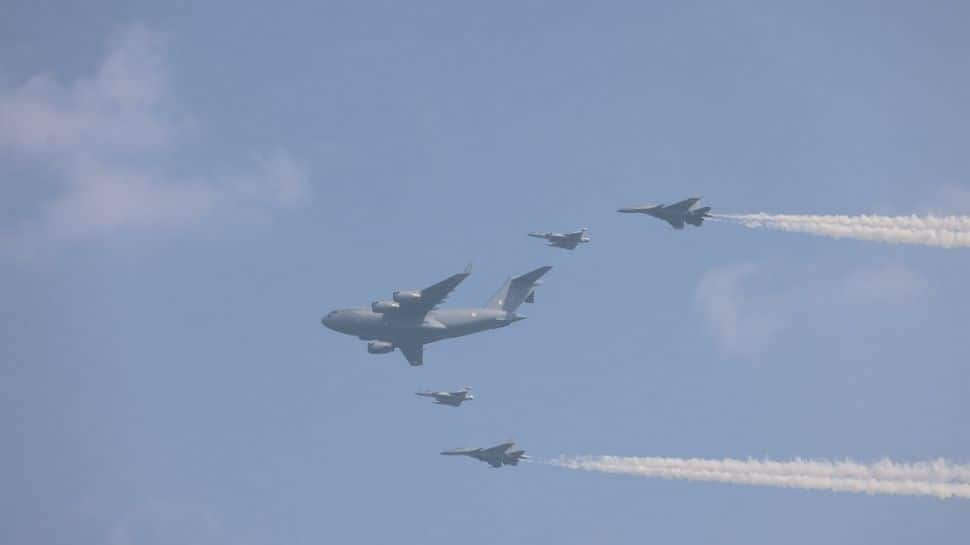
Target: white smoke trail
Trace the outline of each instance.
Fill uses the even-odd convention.
[[[891,216],[869,215],[850,216],[842,215],[772,215],[760,213],[758,214],[726,215],[718,215],[720,217],[743,220],[760,221],[805,222],[828,223],[846,225],[860,225],[872,227],[926,229],[937,229],[970,232],[970,216],[931,216],[921,217],[913,215],[909,216]]]
[[[871,464],[865,464],[849,461],[834,462],[795,459],[791,461],[680,458],[592,456],[570,457],[564,456],[546,463],[564,468],[662,478],[804,489],[873,494],[932,496],[940,499],[957,498],[970,498],[970,466],[953,464],[941,459],[929,462],[899,463],[887,459]]]
[[[893,243],[901,243],[925,245],[945,248],[970,247],[970,217],[966,216],[925,217],[909,216],[879,216],[873,215],[851,216],[825,215],[772,215],[762,213],[758,214],[718,215],[714,217],[741,223],[750,228],[766,228],[785,231],[809,233],[836,238],[846,238]]]

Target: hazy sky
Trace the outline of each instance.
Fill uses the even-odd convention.
[[[966,543],[969,503],[653,480],[532,465],[496,470],[470,460],[440,457],[441,449],[514,439],[531,454],[805,458],[969,461],[970,252],[839,240],[713,223],[676,232],[652,218],[616,214],[618,206],[699,195],[717,211],[799,213],[970,213],[970,7],[964,2],[717,3],[397,2],[214,3],[102,2],[79,4],[6,1],[0,21],[0,429],[0,541],[7,544],[288,544],[417,542],[683,544]],[[509,328],[428,346],[423,368],[410,368],[400,354],[368,355],[363,342],[323,329],[318,319],[333,307],[364,306],[399,289],[421,288],[461,269],[471,259],[476,269],[447,304],[482,304],[508,275],[552,264],[526,320]],[[526,232],[586,227],[594,241],[572,253],[546,248]],[[477,400],[459,409],[433,406],[413,391],[473,386]]]

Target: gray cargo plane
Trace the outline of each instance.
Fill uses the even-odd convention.
[[[458,407],[465,401],[474,400],[474,396],[470,394],[470,387],[467,386],[460,390],[453,392],[436,392],[430,391],[420,392],[416,392],[416,396],[429,397],[434,398],[434,403]]]
[[[525,450],[512,450],[515,446],[515,442],[509,441],[492,447],[486,448],[463,448],[448,450],[440,453],[443,455],[463,455],[471,457],[487,463],[495,468],[505,465],[517,466],[520,460],[529,458],[524,454]]]
[[[529,233],[530,237],[543,238],[549,242],[548,246],[566,249],[573,250],[581,243],[588,243],[591,239],[584,235],[589,228],[582,228],[579,232],[565,233],[537,232]]]
[[[619,209],[618,212],[625,213],[643,213],[667,221],[674,229],[683,229],[686,223],[699,227],[707,217],[711,217],[709,213],[712,207],[704,207],[693,210],[690,209],[699,201],[701,197],[694,197],[669,205],[656,205],[648,204]]]
[[[368,308],[334,310],[321,319],[322,324],[332,330],[368,341],[367,349],[370,354],[383,354],[399,349],[412,366],[423,365],[423,346],[429,343],[507,326],[526,317],[515,312],[523,302],[533,302],[537,280],[552,268],[548,266],[541,267],[523,275],[507,280],[500,290],[482,308],[441,310],[437,308],[447,297],[471,272],[470,264],[466,270],[422,290],[394,291],[391,300],[376,301]]]

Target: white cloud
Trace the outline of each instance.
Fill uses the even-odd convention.
[[[728,357],[755,360],[775,347],[793,342],[810,342],[813,337],[826,338],[827,342],[878,323],[904,320],[926,304],[934,291],[928,281],[917,272],[902,264],[891,264],[835,270],[816,266],[801,267],[790,264],[763,264],[741,263],[711,269],[702,276],[695,291],[695,305],[720,352]]]
[[[906,302],[924,296],[929,288],[927,282],[913,271],[905,266],[897,264],[891,264],[879,267],[861,268],[851,271],[845,278],[843,286],[844,293],[850,297],[891,302]]]
[[[695,303],[720,349],[728,356],[745,358],[757,355],[785,325],[784,315],[778,312],[776,305],[763,295],[757,295],[750,288],[750,283],[763,275],[763,267],[755,264],[743,263],[714,268],[704,274],[695,291]]]
[[[80,160],[68,167],[69,187],[50,204],[46,211],[47,233],[60,238],[106,233],[126,228],[146,228],[175,227],[192,222],[210,213],[216,205],[216,190],[208,185],[171,182],[158,173],[95,160]]]
[[[3,91],[0,95],[0,144],[11,149],[40,156],[110,155],[141,150],[150,150],[169,143],[179,116],[168,86],[168,69],[164,62],[164,42],[161,36],[140,25],[132,25],[110,39],[108,49],[93,76],[80,78],[65,84],[52,74],[35,75],[15,89]]]
[[[164,37],[140,25],[131,25],[111,38],[105,55],[92,75],[65,82],[50,74],[37,74],[13,89],[0,89],[0,147],[18,159],[40,165],[53,165],[57,186],[49,200],[30,213],[30,220],[19,226],[1,226],[9,233],[12,229],[34,244],[47,240],[106,235],[124,230],[177,229],[216,216],[261,214],[304,203],[310,198],[306,170],[284,150],[258,153],[240,165],[213,169],[223,175],[178,178],[168,174],[165,167],[179,152],[179,144],[195,121],[180,110],[169,84]],[[4,193],[16,194],[15,188],[8,187]],[[7,243],[16,237],[6,236]]]

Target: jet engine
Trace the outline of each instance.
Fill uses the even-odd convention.
[[[400,304],[405,304],[414,303],[420,300],[421,296],[420,291],[414,290],[408,291],[395,291],[393,294],[393,300]]]
[[[381,314],[394,311],[400,309],[400,304],[396,302],[392,301],[377,301],[373,302],[371,307],[373,312]]]
[[[385,354],[393,351],[395,346],[391,343],[383,341],[373,341],[368,343],[367,349],[370,354]]]

